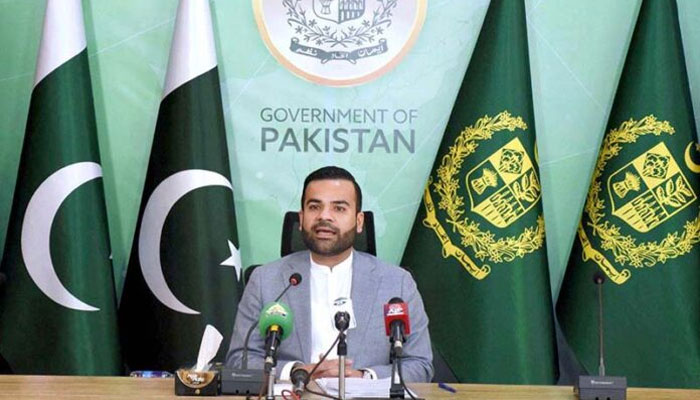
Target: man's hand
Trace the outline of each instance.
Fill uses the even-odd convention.
[[[318,367],[311,378],[312,379],[327,377],[338,377],[339,373],[339,359],[324,360]],[[356,370],[351,368],[353,361],[345,359],[345,377],[357,377],[362,378],[364,374],[363,371]],[[306,364],[300,367],[311,373],[311,371],[317,364]]]

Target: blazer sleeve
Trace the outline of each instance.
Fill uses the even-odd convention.
[[[406,339],[406,343],[404,344],[403,357],[401,361],[402,373],[405,382],[431,382],[434,373],[432,359],[433,358],[430,337],[428,329],[428,320],[421,297],[417,289],[417,286],[411,275],[406,271],[404,271],[402,282],[402,297],[408,305],[410,316],[411,333]],[[391,364],[387,365],[378,365],[369,367],[376,372],[378,378],[386,378],[391,376]]]

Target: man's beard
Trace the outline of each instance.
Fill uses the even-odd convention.
[[[326,222],[319,222],[311,227],[311,232],[319,227],[324,227],[328,229],[332,229],[335,232],[336,236],[335,240],[324,240],[316,239],[311,235],[313,234],[302,227],[302,239],[307,248],[313,253],[325,256],[334,256],[340,254],[353,246],[354,244],[356,233],[356,226],[354,226],[346,232],[341,232],[334,226]]]

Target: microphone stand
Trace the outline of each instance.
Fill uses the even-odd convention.
[[[397,398],[401,399],[405,398],[405,393],[402,385],[397,380],[399,374],[398,367],[400,360],[399,356],[396,353],[394,346],[392,345],[390,353],[390,361],[392,365],[391,381],[390,392],[390,398]]]
[[[579,400],[595,400],[599,399],[620,400],[626,400],[626,395],[627,381],[625,376],[606,376],[604,358],[603,303],[603,299],[602,286],[605,280],[603,274],[598,271],[594,274],[593,281],[597,287],[598,307],[598,334],[599,356],[599,368],[597,376],[580,375],[575,383],[574,388],[574,392],[577,396]]]
[[[598,295],[599,311],[598,320],[599,324],[598,328],[599,332],[599,376],[605,376],[604,352],[603,327],[603,307],[602,286],[603,280],[595,278],[595,282],[598,289]]]
[[[266,400],[275,400],[274,388],[276,377],[276,367],[273,366],[267,374],[267,387]]]
[[[345,362],[347,354],[347,348],[346,335],[343,330],[339,334],[339,339],[338,343],[337,352],[339,360],[339,374],[338,378],[339,392],[339,398],[342,400],[346,400],[345,379]]]
[[[222,368],[220,373],[221,379],[221,393],[226,394],[239,395],[260,394],[264,386],[265,382],[264,371],[259,369],[248,369],[248,363],[249,343],[252,333],[259,324],[258,320],[250,326],[245,336],[242,353],[241,368]],[[290,276],[288,285],[283,290],[276,298],[275,302],[279,301],[290,288],[301,283],[302,277],[299,273],[295,273]]]
[[[391,344],[390,353],[390,361],[392,365],[391,383],[390,392],[390,398],[398,398],[402,399],[405,398],[405,392],[399,374],[401,373],[400,368],[400,360],[403,354],[403,336],[400,324],[395,321],[391,325],[391,336],[390,340]]]
[[[345,362],[347,354],[346,330],[348,329],[350,322],[350,313],[343,311],[338,311],[334,317],[336,329],[339,331],[338,338],[337,355],[338,353],[339,371],[338,379],[339,391],[339,397],[341,400],[345,400],[346,396],[345,387]]]

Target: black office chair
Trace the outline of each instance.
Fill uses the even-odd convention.
[[[262,264],[255,264],[246,268],[243,274],[244,276],[244,283],[247,284],[249,280],[251,275],[254,270],[255,269],[261,265]],[[241,296],[242,294],[242,290],[240,294]]]
[[[299,229],[299,217],[297,211],[290,211],[285,214],[283,222],[280,253],[282,257],[298,251],[306,250],[306,246],[303,242],[301,233]],[[370,211],[364,211],[364,227],[362,233],[356,235],[354,246],[356,250],[362,251],[376,256],[376,245],[373,213]],[[244,274],[244,282],[247,283],[254,269],[261,265],[256,265],[252,265],[245,269]]]
[[[4,358],[0,353],[0,375],[7,374],[11,374],[13,373],[8,362],[4,359]]]
[[[432,344],[433,356],[433,360],[434,376],[431,382],[460,383],[456,376],[440,352]]]

